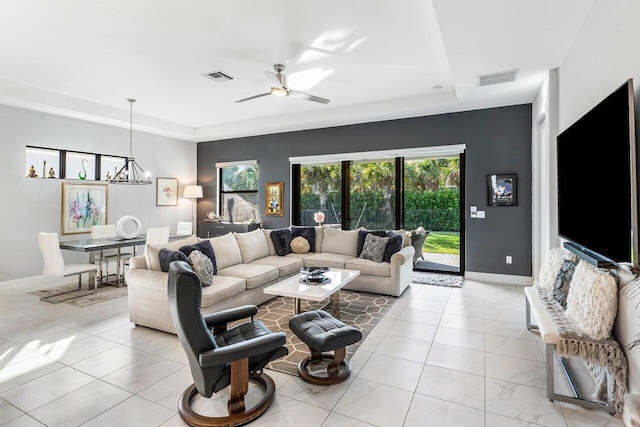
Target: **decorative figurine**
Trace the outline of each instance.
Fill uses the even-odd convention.
[[[85,180],[86,178],[86,173],[87,175],[86,169],[84,165],[88,160],[87,159],[83,159],[81,162],[81,166],[82,170],[78,174],[80,180]]]
[[[34,166],[32,165],[29,169],[29,175],[28,173],[27,177],[32,178],[38,178],[38,174],[37,174]]]
[[[50,167],[48,174],[48,178],[56,178],[54,169],[52,168],[54,167]]]
[[[43,161],[42,174],[42,178],[46,178],[46,162],[47,164],[46,160]]]
[[[106,177],[106,181],[111,181],[112,179],[111,173],[108,171],[107,170]]]

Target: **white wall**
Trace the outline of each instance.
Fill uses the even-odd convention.
[[[2,243],[0,247],[0,281],[41,274],[43,265],[37,242],[37,233],[41,231],[61,233],[61,193],[63,179],[26,179],[25,160],[25,146],[29,145],[124,156],[129,156],[129,130],[125,129],[11,107],[0,106],[0,121],[1,137],[0,141],[2,188],[0,192],[0,234]],[[155,198],[156,186],[155,181],[152,185],[132,186],[110,184],[108,188],[108,223],[115,223],[121,217],[128,214],[141,219],[143,232],[149,227],[169,225],[172,233],[176,231],[177,221],[191,221],[191,200],[179,197],[178,206],[166,207],[157,207]],[[185,184],[194,184],[196,180],[196,143],[133,131],[133,154],[139,164],[154,177],[178,177],[180,194]],[[88,254],[62,251],[66,262],[87,262]],[[61,240],[70,240],[88,237],[88,234],[60,236]],[[35,165],[39,175],[41,166]]]
[[[576,40],[559,67],[559,132],[561,132],[622,84],[629,78],[634,78],[636,98],[636,107],[640,106],[638,99],[640,84],[640,55],[638,55],[638,42],[640,38],[640,2],[627,0],[606,1],[602,0],[595,3]],[[640,310],[635,308],[639,301],[621,297],[615,331],[617,340],[624,346],[640,333]],[[630,366],[630,388],[635,393],[640,393],[640,348],[627,353]],[[594,218],[592,224],[595,232],[606,229],[606,224],[601,224]],[[606,150],[606,141],[602,141],[602,149]]]

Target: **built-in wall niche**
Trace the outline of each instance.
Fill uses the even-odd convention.
[[[60,154],[59,150],[31,147],[26,147],[25,166],[26,176],[32,178],[60,178]]]
[[[125,159],[121,157],[117,157],[102,155],[100,161],[100,175],[99,179],[107,181],[114,179],[118,171],[120,171],[125,164]]]
[[[64,179],[96,180],[96,154],[66,151],[65,154],[65,169]]]

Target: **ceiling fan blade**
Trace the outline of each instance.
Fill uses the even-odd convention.
[[[331,101],[328,99],[324,98],[297,91],[289,90],[287,95],[293,97],[297,98],[304,99],[320,103],[325,104],[329,103]]]
[[[266,93],[265,93],[253,96],[235,101],[237,103],[238,103],[254,99],[269,95],[270,95],[272,94],[269,92]]]
[[[283,88],[284,87],[277,74],[273,73],[274,72],[265,71],[265,73],[270,82],[271,86],[279,88]]]

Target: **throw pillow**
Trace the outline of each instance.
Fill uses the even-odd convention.
[[[199,250],[194,250],[190,252],[189,259],[191,263],[193,270],[199,278],[202,286],[203,287],[211,286],[214,273],[214,268],[210,258]]]
[[[292,236],[294,239],[299,236],[303,237],[308,241],[309,245],[309,252],[316,252],[316,231],[314,226],[305,227],[301,227],[293,226],[291,229]]]
[[[290,245],[293,238],[292,235],[291,230],[287,228],[271,230],[271,238],[273,242],[276,253],[279,256],[284,256],[291,253]]]
[[[358,232],[357,255],[359,258],[361,254],[367,234],[374,234],[375,236],[382,237],[387,237],[387,231],[383,230],[359,230]]]
[[[182,261],[189,262],[189,260],[183,252],[170,250],[171,249],[162,248],[159,252],[159,257],[161,269],[162,272],[168,272],[170,263],[177,260]]]
[[[547,254],[546,259],[539,272],[538,279],[538,286],[540,286],[544,289],[548,290],[552,290],[557,276],[563,263],[567,259],[573,261],[574,263],[578,263],[578,259],[576,255],[563,248],[553,248]]]
[[[388,237],[389,235],[389,242],[386,249],[384,256],[384,261],[390,262],[392,255],[398,252],[402,249],[404,240],[404,236],[400,234],[390,231]]]
[[[571,319],[578,330],[593,339],[598,340],[609,338],[617,313],[618,291],[616,280],[612,275],[589,264],[580,259],[573,275],[567,299],[566,315]]]
[[[305,238],[301,236],[299,236],[292,239],[290,246],[292,252],[298,254],[304,254],[310,252],[310,245],[309,241]]]
[[[358,232],[364,228],[360,228],[355,230],[337,230],[330,227],[325,227],[324,236],[323,238],[321,252],[326,253],[330,253],[346,255],[353,257],[357,257],[357,252]]]
[[[210,241],[208,240],[204,240],[194,244],[182,246],[179,250],[189,257],[192,252],[196,250],[207,256],[210,260],[212,264],[213,268],[213,274],[217,274],[216,260],[214,251]]]
[[[362,252],[359,258],[370,260],[376,262],[382,262],[384,258],[385,251],[389,242],[389,237],[380,237],[371,233],[366,235]]]
[[[565,260],[556,279],[553,290],[553,297],[562,307],[566,309],[567,303],[567,297],[569,292],[571,280],[576,266],[576,264],[570,260]]]

